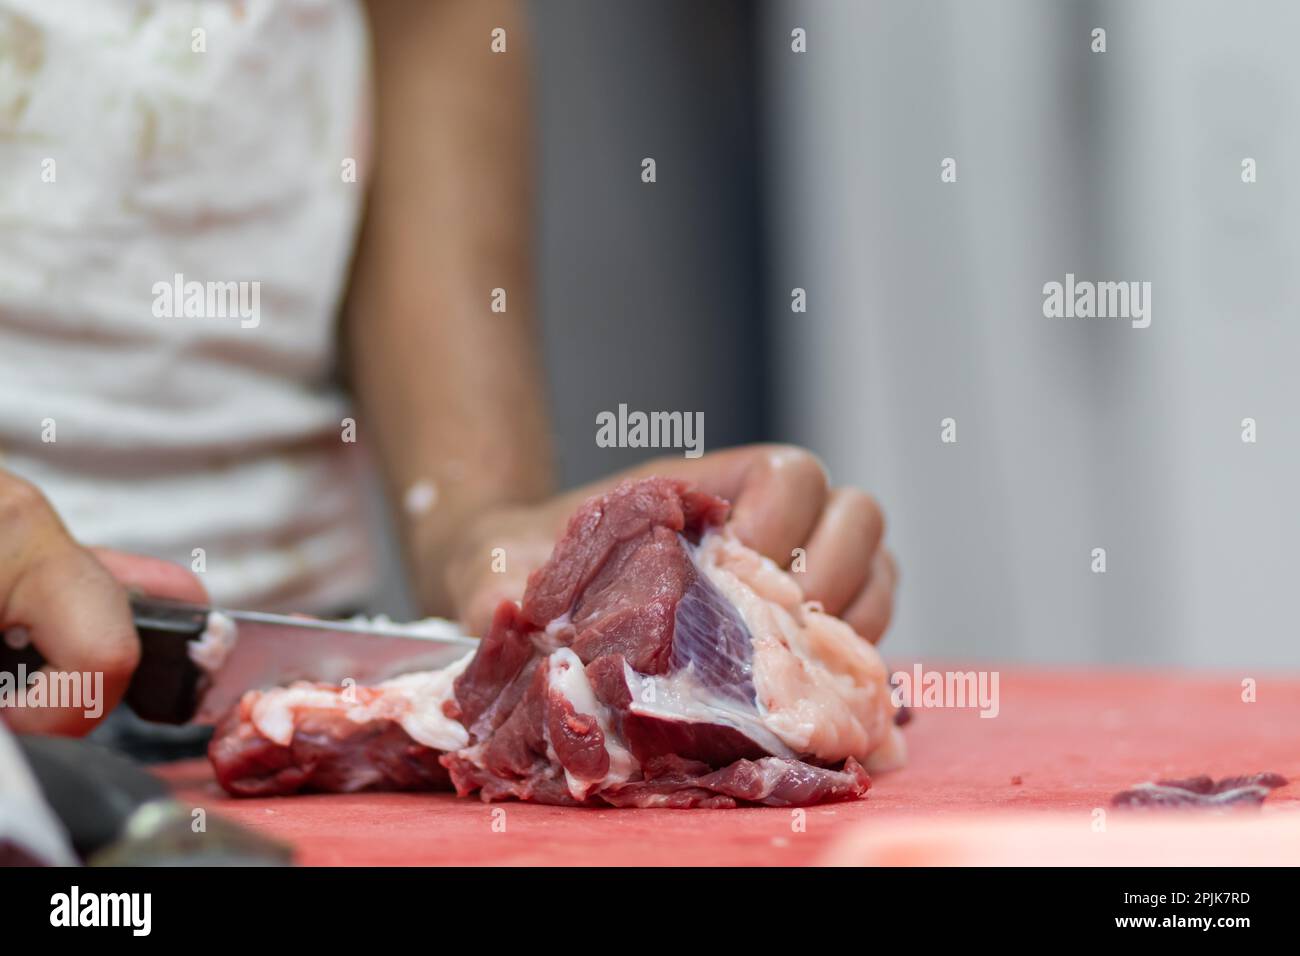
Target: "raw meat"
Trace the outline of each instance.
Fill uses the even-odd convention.
[[[873,646],[803,596],[795,578],[741,544],[723,526],[728,504],[669,479],[645,479],[586,502],[573,518],[546,565],[532,575],[521,603],[503,602],[478,650],[446,670],[350,691],[310,684],[248,694],[214,740],[210,753],[221,784],[236,794],[452,786],[462,795],[592,806],[731,807],[739,803],[790,806],[861,797],[870,785],[864,766],[882,769],[902,762],[902,747],[883,665]]]
[[[344,688],[300,682],[285,688],[246,693],[210,743],[209,755],[222,785],[232,793],[249,796],[285,794],[300,791],[349,792],[370,789],[410,790],[450,788],[450,778],[438,757],[468,744],[464,727],[444,714],[443,703],[451,699],[453,683],[473,653],[441,671],[411,674],[371,687]]]
[[[1277,773],[1265,772],[1252,775],[1226,778],[1216,781],[1207,775],[1177,780],[1161,780],[1154,783],[1144,783],[1115,795],[1111,801],[1113,806],[1133,808],[1162,807],[1186,807],[1219,808],[1242,805],[1260,806],[1271,790],[1288,785],[1286,778]]]

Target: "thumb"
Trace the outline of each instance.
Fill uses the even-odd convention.
[[[149,596],[198,604],[208,604],[209,598],[206,589],[196,576],[184,567],[169,561],[102,548],[90,548],[91,552],[116,580],[126,588]]]

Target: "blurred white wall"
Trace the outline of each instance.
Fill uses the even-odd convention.
[[[838,480],[874,489],[886,509],[904,574],[892,652],[971,659],[1294,667],[1298,660],[1294,605],[1300,476],[1300,301],[1293,278],[1300,246],[1300,67],[1294,55],[1300,5],[1287,3],[866,2],[854,0],[767,4],[762,31],[774,250],[768,292],[779,364],[779,434],[820,450]],[[1152,281],[1153,322],[1143,331],[1116,320],[1044,318],[1042,286],[1069,272],[1082,279]],[[790,313],[790,288],[808,289],[809,313]],[[790,52],[790,29],[808,29],[808,53]],[[956,418],[958,443],[940,443],[940,419]],[[1107,29],[1107,53],[1089,52],[1092,28]],[[942,158],[957,159],[958,182],[940,183]],[[1258,183],[1241,183],[1241,159],[1258,162]],[[1258,443],[1241,442],[1241,420],[1258,420]],[[1094,547],[1107,549],[1107,573],[1089,569]]]

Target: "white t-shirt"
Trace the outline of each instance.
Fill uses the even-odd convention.
[[[362,202],[368,138],[368,40],[363,12],[350,0],[250,0],[246,3],[0,0],[0,348],[0,466],[40,486],[78,540],[193,563],[200,548],[205,582],[216,602],[322,611],[362,601],[371,587],[371,563],[359,486],[358,446],[343,441],[347,402],[333,379],[337,314]]]

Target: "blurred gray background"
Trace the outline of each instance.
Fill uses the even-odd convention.
[[[1291,589],[1300,463],[1295,362],[1300,350],[1293,268],[1298,253],[1297,31],[1300,7],[1291,3],[877,2],[660,3],[549,1],[536,4],[543,322],[563,476],[570,484],[629,464],[638,454],[595,447],[595,412],[618,406],[705,411],[707,447],[760,439],[794,440],[822,454],[837,482],[862,485],[881,499],[904,574],[888,647],[894,656],[1150,665],[1296,666]],[[1044,319],[1042,285],[1070,272],[1082,279],[1151,281],[1153,324],[1142,331],[1116,320]],[[640,184],[642,157],[658,159],[659,183]],[[790,289],[808,289],[808,314],[790,312]],[[956,419],[958,443],[940,443],[940,419]],[[790,52],[792,28],[808,30],[808,53]],[[1258,183],[1241,183],[1241,159],[1257,159]],[[1107,53],[1089,52],[1093,27],[1107,29]],[[1258,443],[1241,442],[1242,418],[1258,420]],[[958,182],[939,182],[944,157],[957,159]],[[1094,547],[1107,549],[1107,573],[1090,571]]]

